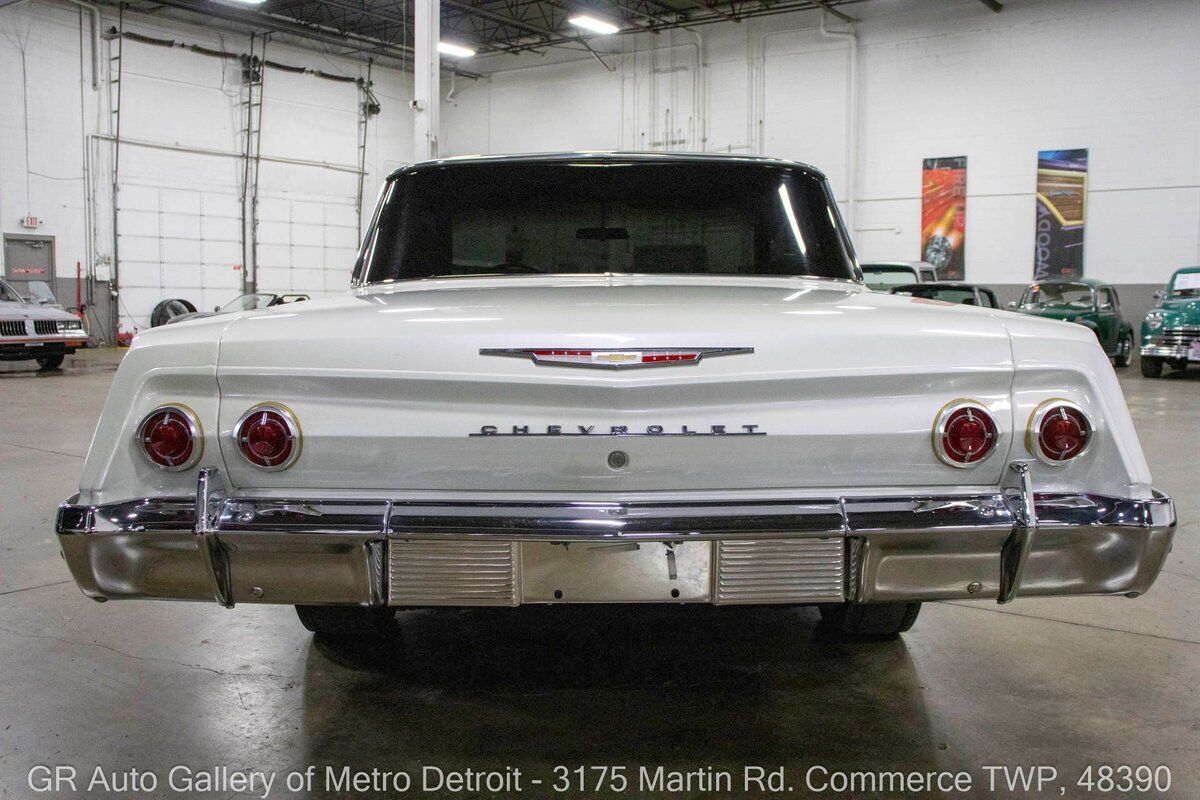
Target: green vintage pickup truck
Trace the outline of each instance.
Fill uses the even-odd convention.
[[[1077,323],[1093,330],[1101,345],[1117,367],[1129,366],[1134,344],[1132,325],[1122,316],[1119,298],[1115,288],[1096,279],[1080,278],[1071,280],[1045,281],[1033,284],[1027,287],[1019,303],[1009,305],[1021,313]]]
[[[1177,270],[1164,290],[1158,295],[1159,305],[1147,314],[1142,324],[1141,369],[1146,377],[1160,377],[1165,365],[1181,371],[1190,364],[1200,364],[1200,265]]]

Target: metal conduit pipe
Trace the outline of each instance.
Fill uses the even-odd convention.
[[[753,92],[750,119],[751,127],[757,122],[757,137],[752,134],[748,146],[757,138],[757,154],[766,155],[765,128],[767,41],[772,36],[801,33],[816,30],[825,38],[847,41],[849,45],[846,106],[847,132],[845,139],[845,171],[847,207],[846,225],[852,231],[855,223],[857,163],[858,147],[858,40],[851,24],[849,31],[831,31],[826,28],[826,14],[822,12],[820,25],[766,32],[760,37],[758,59],[752,57],[751,68],[757,61],[758,83],[757,90]],[[752,74],[750,79],[753,84],[754,78]]]
[[[92,84],[93,90],[97,90],[99,85],[100,71],[100,33],[102,25],[99,8],[93,4],[82,0],[63,0],[66,2],[88,12],[91,17],[91,40]]]
[[[818,26],[804,26],[806,27],[766,31],[760,37],[757,55],[752,50],[752,44],[747,42],[749,94],[746,147],[748,152],[765,155],[765,116],[766,92],[767,40],[774,36],[803,33],[818,30]]]
[[[827,15],[822,11],[819,30],[822,36],[831,39],[846,41],[849,46],[849,59],[847,85],[847,127],[845,160],[847,204],[846,223],[851,236],[856,222],[856,216],[858,144],[858,40],[852,22],[848,31],[829,31],[826,26]]]
[[[691,48],[695,50],[695,69],[692,90],[693,118],[697,120],[696,128],[702,131],[705,124],[701,116],[701,108],[703,101],[701,82],[705,65],[702,46],[702,40],[696,33],[698,42],[669,43],[633,52],[634,56],[644,52],[650,56],[651,62],[649,67],[652,78],[656,74],[657,64],[655,56],[658,51]],[[651,140],[656,132],[658,104],[657,95],[657,81],[652,79],[650,85],[652,94],[650,104]],[[670,139],[670,131],[666,131],[664,139]],[[702,132],[694,138],[704,137]],[[672,149],[667,145],[666,150]]]

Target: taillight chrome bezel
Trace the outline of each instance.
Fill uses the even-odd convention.
[[[1096,437],[1096,429],[1091,417],[1081,405],[1066,398],[1051,398],[1039,404],[1032,412],[1026,432],[1026,450],[1041,462],[1050,466],[1059,467],[1073,463],[1089,452]],[[1056,460],[1047,456],[1040,447],[1041,427],[1050,413],[1062,406],[1076,411],[1086,423],[1087,427],[1086,441],[1082,449],[1070,458]]]
[[[294,412],[287,406],[277,402],[267,401],[251,407],[239,417],[232,430],[232,436],[234,447],[243,461],[259,470],[270,472],[282,471],[293,465],[299,457],[302,449],[303,438],[299,422]],[[251,459],[242,449],[242,428],[255,415],[264,411],[275,412],[282,418],[292,443],[292,449],[285,460],[275,465],[265,465]]]
[[[959,398],[944,405],[936,416],[931,435],[932,447],[939,460],[946,465],[960,469],[974,468],[989,460],[997,450],[1002,431],[996,417],[986,405],[979,401],[968,398]],[[977,413],[989,421],[992,433],[992,442],[984,455],[976,460],[967,462],[956,461],[946,450],[943,441],[949,423],[957,411],[966,409]]]
[[[134,442],[137,449],[148,462],[158,469],[168,472],[182,472],[193,468],[202,459],[204,448],[204,438],[203,429],[198,416],[190,407],[179,403],[171,403],[158,406],[144,415],[139,422],[135,430]],[[192,451],[188,458],[178,464],[171,465],[159,463],[146,451],[147,433],[147,426],[153,418],[163,413],[176,414],[185,422],[192,442]]]

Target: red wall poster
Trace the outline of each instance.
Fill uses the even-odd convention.
[[[965,276],[965,254],[966,156],[927,158],[923,162],[922,188],[921,259],[936,267],[939,280],[963,280]]]

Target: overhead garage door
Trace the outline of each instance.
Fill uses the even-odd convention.
[[[240,199],[233,172],[239,163],[236,159],[123,145],[117,223],[119,250],[120,311],[125,327],[147,328],[153,307],[166,297],[181,297],[203,310],[228,301],[241,292],[242,271]]]

